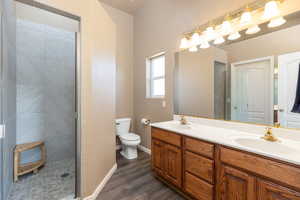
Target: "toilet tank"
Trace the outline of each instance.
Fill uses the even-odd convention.
[[[130,128],[130,124],[131,120],[130,118],[119,118],[121,119],[116,119],[116,129],[117,133],[116,134],[118,135],[125,134],[129,133]]]

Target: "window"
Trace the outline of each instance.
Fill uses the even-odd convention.
[[[160,53],[147,59],[146,63],[147,67],[147,98],[163,98],[165,95],[165,57],[164,53]]]

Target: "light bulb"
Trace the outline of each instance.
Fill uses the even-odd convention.
[[[246,32],[246,34],[253,34],[257,33],[261,30],[259,26],[258,25],[254,25],[250,27],[249,27]]]
[[[204,40],[200,46],[201,49],[205,49],[210,47],[210,43],[209,45],[208,41]]]
[[[278,17],[271,20],[268,25],[269,28],[272,28],[280,26],[286,23],[286,19],[285,19],[281,16],[282,17]]]
[[[241,26],[245,26],[250,24],[252,21],[252,15],[250,11],[246,11],[242,14],[241,18],[240,23]]]
[[[235,40],[241,37],[240,33],[237,31],[229,35],[228,40]]]
[[[270,19],[275,17],[279,15],[280,13],[279,9],[278,8],[278,4],[276,0],[272,0],[268,2],[265,5],[264,13],[263,15],[263,19]]]
[[[190,44],[189,45],[189,40],[185,37],[181,39],[180,48],[181,49],[185,49],[189,48]]]
[[[196,46],[201,44],[201,40],[202,40],[199,34],[198,33],[194,33],[191,38],[191,44],[195,46]]]
[[[223,36],[219,35],[221,36],[218,36],[214,41],[215,46],[216,45],[221,44],[225,42],[225,38],[224,40]]]
[[[214,40],[217,36],[216,32],[212,26],[208,27],[204,32],[204,36],[207,41],[209,41]]]
[[[231,33],[232,31],[232,26],[230,22],[230,21],[227,20],[223,22],[221,26],[221,31],[219,32],[223,35],[227,35]]]
[[[197,46],[193,46],[189,48],[189,52],[197,52],[198,50]]]

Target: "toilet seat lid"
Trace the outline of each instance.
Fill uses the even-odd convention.
[[[132,141],[135,141],[140,139],[140,136],[132,133],[127,133],[129,134],[123,134],[119,136],[121,139]]]

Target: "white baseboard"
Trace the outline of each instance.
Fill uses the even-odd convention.
[[[138,145],[138,149],[146,153],[151,154],[151,150],[145,147],[146,146]]]
[[[116,170],[117,168],[117,164],[115,164],[110,170],[107,174],[102,181],[95,190],[92,195],[89,196],[84,198],[83,200],[96,200],[98,196],[106,184],[112,176]]]

